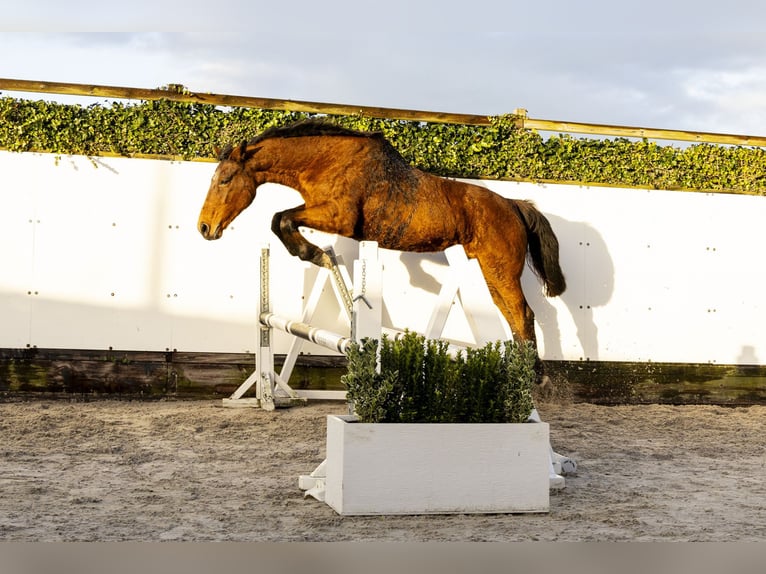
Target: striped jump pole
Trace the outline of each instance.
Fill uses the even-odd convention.
[[[259,317],[261,325],[281,330],[300,338],[329,349],[345,354],[353,340],[352,339],[324,329],[318,328],[302,322],[290,320],[276,315],[270,312],[263,312]]]

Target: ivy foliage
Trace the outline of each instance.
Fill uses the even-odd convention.
[[[393,340],[385,336],[380,341],[367,339],[360,345],[353,344],[349,351],[347,373],[340,378],[347,389],[347,395],[362,422],[383,423],[519,423],[527,420],[533,408],[531,389],[535,376],[536,351],[530,343],[495,342],[478,349],[469,349],[453,359],[448,353],[447,342],[427,339],[409,331],[402,339]],[[379,352],[380,372],[375,371]]]
[[[515,115],[493,117],[487,127],[371,118],[359,116],[324,116],[329,120],[353,129],[382,131],[408,162],[424,170],[444,176],[475,178],[567,182],[655,188],[733,192],[766,195],[766,149],[699,144],[681,148],[643,140],[577,138],[563,134],[544,138],[537,132],[517,128]],[[109,154],[128,156],[154,156],[184,159],[214,158],[213,148],[249,139],[269,127],[286,125],[313,116],[307,113],[245,108],[225,108],[218,106],[162,100],[128,103],[116,102],[86,106],[0,97],[0,149],[94,156]]]

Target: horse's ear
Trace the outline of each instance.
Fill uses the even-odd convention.
[[[216,158],[220,158],[221,156],[222,149],[219,146],[215,145],[212,148],[213,153]]]
[[[229,159],[237,162],[241,162],[245,160],[245,156],[247,151],[247,142],[243,141],[239,146],[233,149],[229,155]]]

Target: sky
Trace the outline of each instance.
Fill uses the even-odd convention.
[[[492,115],[527,109],[530,117],[541,119],[766,136],[766,3],[755,0],[644,0],[635,3],[616,0],[406,0],[302,0],[146,1],[118,2],[79,0],[4,1],[0,29],[0,77],[6,78],[150,88],[179,83],[193,91],[371,106]]]

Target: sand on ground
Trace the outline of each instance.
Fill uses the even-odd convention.
[[[257,409],[225,409],[219,401],[134,402],[109,400],[88,402],[39,400],[0,403],[0,541],[531,541],[697,541],[766,540],[766,407],[671,406],[659,405],[602,406],[564,401],[538,404],[543,419],[550,424],[552,447],[578,461],[578,475],[567,477],[565,490],[552,491],[550,513],[525,515],[459,515],[340,517],[327,504],[302,496],[297,476],[310,473],[324,458],[326,415],[346,413],[343,402],[322,402],[270,412]]]

